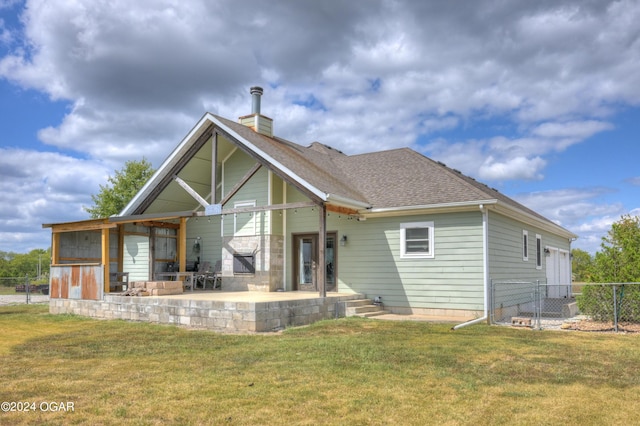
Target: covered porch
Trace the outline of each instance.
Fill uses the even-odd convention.
[[[200,283],[202,289],[215,286],[221,290],[279,292],[283,290],[299,290],[316,291],[321,298],[329,291],[335,291],[335,275],[328,274],[327,270],[333,271],[334,254],[326,259],[324,249],[327,245],[326,211],[344,212],[344,208],[320,206],[318,234],[304,243],[313,245],[313,250],[301,247],[298,251],[307,255],[314,254],[316,259],[304,259],[305,275],[313,275],[313,285],[297,286],[285,284],[284,259],[284,239],[295,237],[270,234],[218,236],[206,232],[199,224],[206,224],[206,229],[218,228],[225,215],[235,218],[237,214],[251,215],[275,211],[285,212],[290,209],[319,208],[313,202],[294,202],[285,204],[257,207],[226,209],[214,215],[193,211],[158,214],[143,214],[124,217],[115,217],[57,224],[42,225],[52,230],[51,298],[101,300],[105,295],[118,293],[131,289],[134,282],[185,281],[184,290],[191,291],[197,288],[198,277],[215,275],[212,284],[210,279]],[[328,268],[315,268],[316,264],[326,263]],[[336,236],[332,235],[331,245],[336,245]]]

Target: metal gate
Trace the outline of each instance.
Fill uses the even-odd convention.
[[[548,285],[545,281],[491,280],[491,300],[490,319],[492,324],[504,324],[526,326],[537,328],[542,328],[544,322],[561,322],[566,319],[574,317],[577,313],[577,303],[571,291],[571,285]]]

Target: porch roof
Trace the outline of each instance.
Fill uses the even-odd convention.
[[[107,218],[93,219],[78,221],[55,223],[43,224],[42,228],[51,228],[53,232],[89,231],[94,230],[109,229],[116,228],[118,224],[148,221],[165,221],[179,219],[185,217],[189,217],[196,216],[196,212],[188,211],[178,212],[156,214],[147,214],[123,216],[112,216]]]

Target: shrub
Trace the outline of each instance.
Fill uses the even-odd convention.
[[[582,293],[577,299],[578,307],[581,313],[588,315],[595,321],[614,321],[614,304],[613,285],[609,284],[588,284],[583,287]],[[618,315],[618,321],[640,323],[640,285],[634,285],[630,284],[624,285],[618,284],[616,287],[616,304]]]

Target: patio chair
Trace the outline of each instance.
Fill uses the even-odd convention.
[[[206,262],[205,261],[207,269],[197,276],[197,280],[198,284],[201,284],[203,289],[206,289],[208,283],[211,282],[212,286],[212,289],[215,289],[221,285],[221,279],[220,275],[221,269],[221,260],[217,260],[213,269],[214,270],[210,270],[210,263]]]
[[[210,262],[205,261],[200,264],[197,271],[195,272],[194,277],[194,285],[196,289],[201,285],[203,290],[205,287],[206,282],[204,278],[208,273],[210,269]]]

